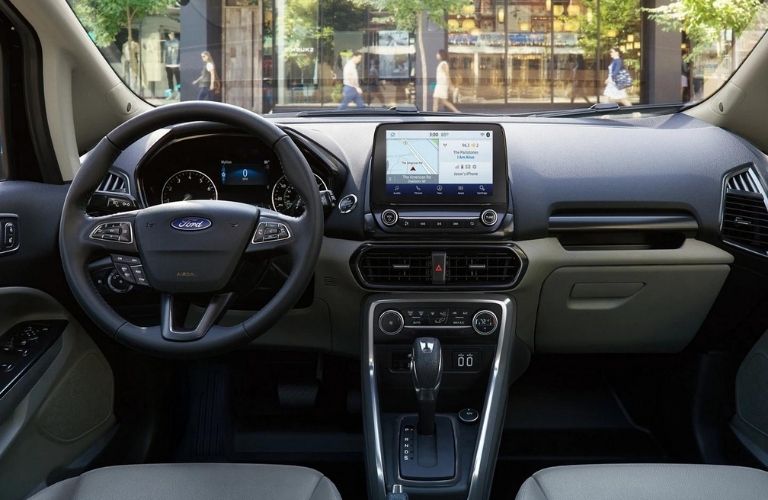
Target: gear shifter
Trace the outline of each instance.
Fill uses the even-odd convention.
[[[432,435],[435,431],[435,417],[436,403],[440,385],[442,372],[442,358],[440,341],[436,338],[428,337],[416,338],[412,346],[412,361],[411,368],[418,406],[418,434],[425,435]]]

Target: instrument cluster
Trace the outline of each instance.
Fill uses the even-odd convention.
[[[218,199],[246,203],[274,210],[289,216],[300,216],[303,212],[303,202],[284,174],[279,161],[270,148],[249,136],[232,134],[227,135],[217,134],[179,138],[161,146],[140,167],[138,182],[143,203],[147,206],[178,201],[198,199]],[[332,179],[319,169],[314,159],[309,159],[320,192],[331,189]]]

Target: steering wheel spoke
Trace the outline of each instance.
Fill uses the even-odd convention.
[[[164,339],[172,341],[192,341],[197,340],[205,336],[221,316],[226,310],[228,305],[234,296],[233,292],[214,295],[210,300],[196,326],[190,329],[177,325],[175,320],[176,312],[174,307],[175,303],[175,296],[164,292],[161,296],[161,332]]]
[[[261,208],[259,221],[245,252],[250,254],[271,252],[284,253],[296,256],[306,233],[302,230],[305,222],[303,217],[296,218],[271,210]]]

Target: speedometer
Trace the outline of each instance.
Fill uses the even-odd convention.
[[[215,185],[211,178],[202,172],[195,170],[184,170],[176,173],[166,180],[163,186],[161,194],[161,199],[162,203],[168,203],[177,201],[196,200],[214,200],[218,199],[218,193]]]
[[[272,206],[274,210],[286,215],[297,217],[301,215],[304,211],[304,203],[301,199],[298,192],[293,185],[290,184],[284,174],[275,184],[272,190]],[[319,191],[327,190],[326,183],[316,174],[314,174]]]

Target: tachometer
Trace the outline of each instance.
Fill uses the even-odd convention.
[[[286,215],[297,217],[301,215],[304,211],[304,203],[301,199],[298,192],[293,185],[292,186],[284,175],[274,185],[272,191],[272,206],[274,210]],[[316,174],[315,175],[318,191],[328,190],[325,182]]]
[[[163,186],[161,194],[161,199],[162,203],[191,200],[195,199],[200,200],[213,200],[218,199],[218,193],[215,185],[211,178],[202,172],[195,170],[184,170],[176,173],[166,180]]]

